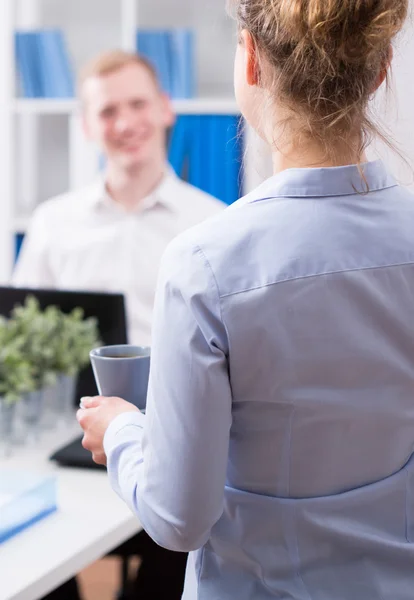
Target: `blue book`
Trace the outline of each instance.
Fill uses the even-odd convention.
[[[171,96],[174,98],[181,98],[185,99],[194,97],[195,93],[194,60],[194,35],[193,31],[186,29],[174,29],[169,32],[169,38],[171,61]]]
[[[240,197],[241,185],[241,175],[242,155],[243,149],[242,140],[239,134],[239,125],[240,119],[236,116],[226,116],[224,119],[224,125],[226,142],[224,166],[225,170],[223,199],[227,204],[231,204]]]
[[[56,42],[56,47],[60,62],[62,73],[62,87],[59,91],[63,94],[58,97],[70,98],[75,95],[75,87],[69,52],[67,47],[65,38],[62,31],[58,30],[55,30],[54,35]]]
[[[213,175],[214,159],[217,149],[211,133],[214,123],[214,115],[200,115],[199,135],[200,137],[199,144],[200,182],[199,187],[208,193],[213,195]]]
[[[74,96],[74,88],[73,81],[69,59],[65,45],[63,34],[60,30],[54,29],[52,30],[42,30],[38,32],[39,57],[40,61],[40,69],[42,81],[43,96],[51,98],[69,98]]]
[[[181,115],[177,121],[171,135],[169,147],[169,160],[177,175],[186,179],[192,184],[228,204],[232,203],[241,196],[243,142],[239,127],[240,120],[238,116],[226,115]],[[188,164],[188,176],[185,178],[185,169]]]
[[[30,471],[24,472],[4,468],[0,473],[0,545],[7,540],[51,514],[57,510],[57,493],[56,476],[42,476]]]
[[[218,199],[223,200],[224,157],[225,149],[225,138],[223,134],[223,117],[219,115],[211,115],[209,118],[209,126],[207,134],[207,141],[209,149],[209,154],[210,158],[209,163],[210,183],[209,188],[209,192]]]
[[[16,64],[23,96],[27,98],[37,98],[42,96],[42,84],[39,66],[38,49],[36,36],[36,32],[29,31],[21,32],[19,31],[15,33],[15,50]]]
[[[205,162],[209,157],[206,155],[204,145],[204,126],[203,115],[191,115],[190,120],[190,133],[189,156],[189,182],[193,185],[207,192],[205,172],[206,167]]]
[[[189,117],[185,115],[178,116],[178,118],[171,132],[169,143],[168,158],[169,162],[176,173],[180,177],[185,177],[184,169],[188,159],[189,149],[189,135],[188,137],[189,129]]]
[[[202,150],[201,161],[203,165],[203,175],[200,183],[200,187],[225,203],[230,204],[240,197],[241,172],[243,145],[239,134],[238,117],[225,115],[211,115],[205,117],[206,121],[202,136],[204,141]]]
[[[15,235],[15,262],[17,262],[24,239],[24,234],[22,233],[18,233],[16,234]]]
[[[202,130],[200,133],[200,138],[202,142],[199,149],[200,155],[200,164],[202,165],[200,179],[197,185],[202,189],[208,193],[223,201],[225,200],[226,156],[226,142],[225,117],[221,115],[204,115],[202,122]]]
[[[49,32],[38,31],[36,34],[36,42],[38,46],[39,67],[40,79],[41,83],[42,97],[51,98],[55,97],[56,72],[53,72],[50,65],[50,55],[55,59],[55,49]]]
[[[168,32],[164,30],[139,30],[137,34],[137,52],[148,59],[155,69],[162,89],[167,94],[171,94],[171,79],[170,56],[168,40]]]
[[[158,59],[160,67],[160,76],[163,83],[163,88],[166,93],[171,96],[171,54],[170,50],[169,41],[168,31],[165,30],[157,32],[156,41],[158,53]]]

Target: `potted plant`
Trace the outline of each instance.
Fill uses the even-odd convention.
[[[56,381],[56,373],[54,369],[54,355],[53,344],[55,333],[56,333],[54,320],[46,318],[45,312],[41,310],[38,301],[33,296],[29,296],[23,305],[16,306],[13,310],[9,322],[10,330],[13,337],[21,340],[22,351],[28,361],[31,365],[35,384],[35,390],[41,390],[46,386],[52,384]]]
[[[22,351],[31,368],[33,383],[32,389],[22,397],[25,404],[24,418],[37,437],[39,424],[44,413],[46,426],[56,422],[56,414],[64,416],[72,413],[78,372],[89,363],[89,351],[99,344],[97,319],[93,318],[85,319],[83,309],[77,308],[68,314],[64,313],[56,306],[49,306],[43,311],[35,297],[28,296],[24,305],[16,306],[12,312],[9,325],[13,338],[21,340]],[[42,411],[46,400],[47,407],[50,411]]]
[[[44,390],[56,382],[57,376],[53,364],[54,357],[53,342],[55,333],[54,324],[51,320],[46,318],[37,300],[32,296],[28,296],[24,304],[15,307],[10,315],[9,326],[13,339],[21,339],[21,349],[26,361],[30,364],[33,381],[32,389],[23,395],[23,404],[22,417],[27,427],[28,437],[39,438],[39,429],[43,414]]]
[[[5,318],[0,318],[0,440],[8,453],[13,438],[15,413],[16,406],[23,396],[33,390],[35,385],[32,367],[25,355],[23,350],[24,346],[24,337],[14,335],[9,322]]]
[[[74,404],[77,379],[80,371],[89,364],[89,354],[92,349],[100,345],[97,318],[84,318],[84,311],[80,308],[76,308],[67,315],[54,306],[49,306],[45,312],[46,318],[51,322],[55,322],[55,333],[52,344],[53,354],[53,370],[57,373],[59,394],[62,398],[64,409],[64,414],[71,417]]]

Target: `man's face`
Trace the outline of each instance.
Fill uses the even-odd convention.
[[[171,104],[167,97],[160,92],[152,76],[146,68],[138,64],[130,64],[108,75],[90,78],[84,83],[82,91],[84,107],[84,128],[88,138],[97,143],[109,161],[123,169],[133,170],[151,162],[154,156],[159,156],[164,152],[166,128],[172,125],[174,120]]]

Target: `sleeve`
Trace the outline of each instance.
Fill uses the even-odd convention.
[[[19,287],[53,287],[55,283],[49,264],[49,247],[50,233],[48,229],[47,219],[43,207],[39,207],[35,212],[23,242],[12,276],[12,285]]]
[[[107,456],[110,481],[116,492],[124,499],[139,518],[143,527],[159,545],[178,551],[190,551],[204,546],[210,535],[210,530],[222,514],[228,456],[232,401],[227,362],[228,348],[226,331],[221,317],[219,296],[214,275],[202,251],[198,248],[192,248],[180,237],[172,243],[163,258],[155,302],[150,377],[146,415],[120,415],[107,430],[104,443]]]

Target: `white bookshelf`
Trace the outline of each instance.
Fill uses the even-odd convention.
[[[10,25],[12,18],[12,2],[0,2],[0,31],[2,27],[0,38],[0,119],[0,163],[1,167],[0,180],[1,197],[0,208],[0,283],[7,283],[13,258],[13,247],[14,237],[10,225],[13,221],[14,207],[14,183],[13,166],[14,144],[13,125],[11,115],[11,108],[13,100],[14,88],[13,82],[14,74],[13,64],[14,60],[14,44],[13,29]],[[9,24],[8,28],[3,24]]]

